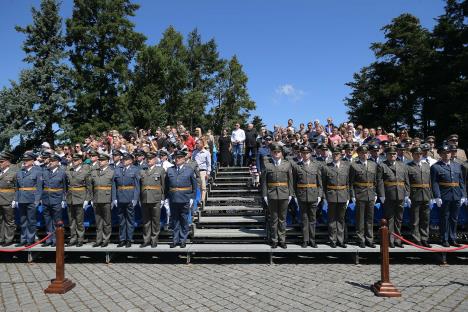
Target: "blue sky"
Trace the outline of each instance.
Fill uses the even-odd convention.
[[[133,20],[136,24],[136,30],[146,35],[148,44],[156,44],[164,31],[170,24],[185,35],[196,27],[205,41],[215,37],[222,57],[229,58],[236,54],[249,78],[248,86],[251,97],[257,104],[256,114],[260,115],[270,128],[275,124],[286,124],[288,117],[293,118],[296,124],[316,119],[324,121],[330,115],[338,122],[346,121],[347,117],[343,100],[351,91],[344,84],[352,80],[352,74],[375,59],[369,48],[371,42],[382,41],[384,37],[380,29],[395,17],[406,12],[417,16],[425,28],[432,29],[435,23],[434,19],[443,13],[444,2],[440,0],[390,0],[386,1],[366,0],[239,0],[235,1],[215,0],[184,1],[180,0],[136,0],[141,6]],[[0,37],[3,47],[0,53],[0,87],[8,86],[10,79],[16,80],[19,72],[24,66],[21,60],[25,57],[20,45],[25,37],[14,30],[15,25],[25,25],[31,23],[30,7],[39,5],[40,0],[2,0],[0,12]],[[72,0],[63,0],[62,17],[70,17],[72,10]]]

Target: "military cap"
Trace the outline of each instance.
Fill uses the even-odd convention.
[[[177,158],[181,157],[185,157],[187,156],[187,152],[186,151],[181,149],[182,150],[177,150],[175,153],[175,157]]]
[[[140,149],[134,149],[136,150],[132,153],[136,156],[145,156],[145,154],[144,150]]]
[[[411,153],[422,153],[422,148],[418,146],[416,147],[412,147],[411,149]]]
[[[384,140],[380,142],[380,146],[381,145],[385,148],[387,148],[390,144],[390,142],[386,140]]]
[[[113,156],[123,156],[123,153],[119,150],[114,150],[112,153]]]
[[[109,160],[110,158],[110,156],[109,155],[104,153],[100,153],[98,157],[100,157],[97,159],[101,161],[104,160]]]
[[[327,145],[325,144],[319,144],[317,148],[321,150],[328,150],[329,149]]]
[[[73,154],[72,158],[73,160],[77,160],[82,159],[82,155],[81,155],[77,153],[76,153],[74,154]]]
[[[369,146],[369,150],[372,151],[378,151],[380,148],[378,144],[372,144],[370,145]]]
[[[44,159],[49,158],[53,155],[49,152],[47,151],[42,151],[40,155],[41,158]]]
[[[153,152],[149,151],[151,152],[146,153],[146,158],[151,159],[158,157],[158,153]]]
[[[312,151],[310,147],[308,146],[302,145],[300,148],[300,152],[303,153],[311,153]]]
[[[412,139],[408,138],[406,138],[401,141],[406,144],[410,144],[412,141]]]
[[[422,151],[429,151],[431,148],[429,144],[427,143],[423,143],[425,144],[421,144],[421,147]]]
[[[435,140],[436,139],[435,136],[430,135],[432,136],[427,136],[426,139],[426,141],[430,139]]]
[[[23,160],[34,160],[36,159],[36,155],[32,152],[25,152],[22,157]]]
[[[273,144],[270,149],[271,149],[272,153],[274,151],[281,151],[283,150],[281,146],[278,144]]]
[[[450,151],[457,151],[458,150],[457,146],[453,144],[449,144],[449,147]]]
[[[385,151],[387,153],[391,153],[389,154],[396,153],[397,153],[397,148],[394,146],[390,146],[386,148]]]
[[[263,137],[263,140],[267,141],[271,141],[272,139],[273,138],[269,135],[267,135]]]
[[[95,150],[90,150],[89,152],[88,150],[88,155],[92,157],[99,156],[99,153]]]
[[[362,145],[358,147],[357,148],[357,152],[368,152],[368,146],[364,144],[365,145]]]
[[[292,145],[292,149],[295,150],[300,150],[300,145],[297,143],[293,143]]]
[[[354,149],[353,145],[349,143],[345,143],[342,148],[346,150],[350,150]]]
[[[11,161],[13,159],[13,155],[9,152],[5,151],[0,153],[0,160],[4,160]]]
[[[341,154],[341,149],[337,147],[330,147],[330,150],[332,154],[337,154],[337,153]]]
[[[53,155],[52,155],[49,157],[51,161],[59,161],[59,162],[61,161],[61,157],[59,155],[55,154]]]
[[[445,144],[444,144],[440,146],[439,146],[437,150],[438,153],[440,154],[445,152],[449,152],[450,150],[450,149],[449,145]]]
[[[400,150],[404,150],[406,149],[406,145],[403,143],[399,143],[396,145],[396,149]]]
[[[451,134],[447,139],[448,141],[453,140],[458,140],[458,135],[456,134]]]
[[[127,152],[123,153],[122,157],[124,160],[127,159],[134,159],[134,156],[130,153]]]
[[[166,150],[159,150],[158,153],[159,157],[166,156],[170,155],[169,154]]]

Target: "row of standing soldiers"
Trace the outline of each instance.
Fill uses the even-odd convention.
[[[189,231],[189,211],[193,205],[198,185],[195,165],[190,161],[186,164],[187,152],[181,149],[174,154],[174,165],[165,169],[158,160],[164,151],[146,153],[146,163],[134,165],[134,155],[115,151],[123,157],[121,161],[110,164],[110,157],[106,154],[90,153],[97,160],[90,165],[84,164],[81,154],[73,155],[72,165],[64,168],[60,164],[61,158],[57,155],[50,155],[46,167],[34,166],[36,155],[30,151],[23,154],[21,169],[11,164],[12,156],[9,152],[0,153],[0,243],[4,246],[12,245],[16,227],[13,209],[18,209],[21,229],[20,241],[17,246],[32,244],[37,239],[36,234],[37,208],[42,209],[47,231],[51,235],[42,246],[55,246],[55,224],[62,219],[62,209],[67,208],[70,230],[70,239],[67,246],[82,246],[84,239],[84,211],[93,206],[96,223],[96,240],[93,247],[107,247],[110,241],[112,227],[111,220],[111,210],[116,208],[119,219],[119,240],[118,247],[131,247],[135,225],[135,209],[137,205],[141,206],[143,228],[143,243],[140,247],[157,246],[160,229],[161,208],[169,208],[173,233],[172,247],[179,245],[184,248]]]
[[[450,146],[442,145],[438,150],[441,159],[432,166],[421,158],[422,152],[421,147],[415,147],[411,149],[413,160],[407,163],[397,160],[397,149],[393,146],[386,148],[386,159],[379,164],[368,158],[368,148],[365,144],[357,148],[358,158],[352,161],[342,158],[341,149],[331,147],[332,161],[327,163],[323,159],[311,157],[311,147],[301,146],[299,158],[283,159],[283,147],[272,143],[261,158],[261,185],[263,200],[268,208],[271,246],[287,248],[285,240],[287,210],[293,199],[300,210],[302,219],[303,249],[308,246],[317,247],[315,240],[315,231],[318,207],[324,203],[328,203],[328,234],[331,248],[341,247],[346,248],[345,235],[345,213],[350,200],[356,204],[356,232],[359,246],[375,248],[373,231],[374,205],[378,200],[383,206],[383,213],[389,224],[390,240],[390,247],[403,247],[401,240],[391,234],[401,235],[404,205],[410,206],[411,212],[412,239],[415,243],[428,247],[429,233],[430,206],[434,203],[440,208],[440,232],[441,244],[445,247],[458,245],[456,231],[460,207],[466,202],[466,182],[468,163],[461,163],[450,159]]]

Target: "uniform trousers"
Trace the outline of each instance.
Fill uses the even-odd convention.
[[[44,205],[43,210],[43,214],[46,226],[47,232],[53,234],[46,241],[46,243],[56,243],[56,238],[55,233],[56,223],[60,221],[62,221],[62,209],[61,203],[57,203],[59,204],[48,205]]]
[[[309,202],[311,201],[299,201],[299,207],[301,212],[302,222],[302,226],[303,242],[309,242],[314,243],[315,241],[316,219],[317,207],[317,201]]]
[[[189,232],[189,225],[188,218],[190,207],[190,203],[176,203],[170,202],[171,217],[171,221],[173,232],[173,243],[176,244],[185,243],[187,239]]]
[[[121,242],[126,241],[131,242],[133,238],[134,227],[135,217],[135,208],[132,203],[122,203],[118,202],[118,215],[120,224],[119,229],[119,241]]]
[[[82,243],[84,239],[84,231],[85,233],[84,224],[84,213],[83,204],[76,205],[68,205],[68,214],[71,238],[70,239],[70,243]]]
[[[346,206],[346,202],[342,203],[332,203],[328,202],[328,226],[329,238],[330,242],[344,244],[345,220]]]
[[[109,243],[111,235],[112,226],[111,221],[111,203],[93,203],[94,208],[96,228],[96,244],[104,243],[102,244]]]
[[[402,222],[404,207],[404,200],[385,200],[384,205],[384,215],[387,220],[388,224],[389,237],[391,243],[397,242],[399,245],[402,241],[391,234],[394,233],[401,236],[401,230]]]
[[[374,200],[368,201],[364,201],[356,200],[356,234],[360,243],[366,243],[370,244],[373,243],[373,230],[374,208],[374,204],[375,204]]]
[[[286,218],[288,206],[288,199],[268,199],[268,207],[270,230],[270,239],[272,243],[285,243],[286,229]]]
[[[21,233],[20,238],[20,243],[27,243],[31,244],[34,243],[36,234],[36,224],[37,220],[36,213],[36,204],[32,203],[19,203],[18,205],[20,220]]]
[[[427,201],[412,201],[410,209],[411,222],[412,230],[412,237],[413,241],[419,242],[423,241],[427,242],[429,238],[429,230],[430,210],[428,204],[430,203]]]
[[[156,203],[145,203],[141,204],[142,211],[143,239],[145,244],[149,244],[149,243],[153,244],[158,242],[158,238],[160,233],[160,226],[161,206],[160,201]]]
[[[460,208],[460,200],[454,200],[452,201],[443,201],[440,210],[440,234],[442,242],[455,242],[457,238],[456,232],[459,212]]]
[[[0,205],[0,243],[10,243],[13,241],[16,227],[15,222],[15,217],[14,208],[11,207],[11,205]]]

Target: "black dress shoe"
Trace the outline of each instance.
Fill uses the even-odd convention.
[[[40,246],[45,247],[47,247],[51,245],[52,243],[45,242]]]
[[[448,248],[446,247],[450,247],[450,245],[447,241],[443,241],[445,242],[442,242],[442,246]]]
[[[126,241],[122,241],[118,243],[120,244],[117,245],[118,248],[123,247],[126,245]]]
[[[178,245],[175,243],[171,243],[170,246],[170,248],[174,248]]]
[[[287,246],[285,242],[281,242],[277,245],[280,245],[278,246],[284,249],[287,249]]]
[[[376,246],[373,242],[371,243],[366,243],[368,247],[372,248],[376,248]]]
[[[83,242],[78,242],[76,245],[76,247],[82,247],[83,246]]]
[[[95,247],[93,248],[101,246],[103,244],[99,242],[97,242],[93,244],[92,247]]]
[[[56,243],[54,242],[50,244],[50,247],[56,247]]]
[[[337,247],[336,243],[332,242],[330,244],[331,249],[332,248],[336,248]]]
[[[7,247],[13,245],[13,242],[7,242],[2,244],[3,247]]]
[[[363,242],[362,241],[359,245],[360,248],[365,248],[366,246],[367,245]]]
[[[450,246],[457,247],[461,247],[461,244],[460,244],[455,241],[451,242],[449,242]]]
[[[403,243],[401,242],[396,242],[395,245],[396,246],[400,248],[404,248]]]
[[[338,243],[337,245],[342,248],[347,248],[347,247],[346,243]]]
[[[429,248],[433,247],[426,241],[423,241],[422,240],[421,245],[425,247]]]
[[[140,248],[144,248],[150,245],[149,243],[144,243],[139,246]]]
[[[277,247],[277,243],[275,242],[273,243],[271,243],[271,248],[276,249]]]
[[[101,247],[107,247],[109,243],[107,242],[103,242],[105,243],[102,243]]]
[[[156,243],[158,242],[155,242],[151,244],[151,248],[156,248],[158,244]]]
[[[132,245],[131,241],[127,241],[125,246],[126,248],[130,248]]]
[[[181,242],[183,243],[180,243],[180,248],[185,248],[186,247],[186,243],[185,242]]]
[[[307,248],[308,244],[307,242],[303,242],[301,246],[303,248]]]
[[[21,242],[16,244],[15,243],[15,247],[20,247],[25,246],[28,244],[25,242]]]
[[[390,248],[395,248],[395,244],[392,242],[390,242],[389,245]]]
[[[309,245],[313,248],[318,248],[317,244],[315,243],[317,242],[309,242]]]
[[[70,247],[76,245],[76,242],[69,242],[66,246],[66,247]]]

